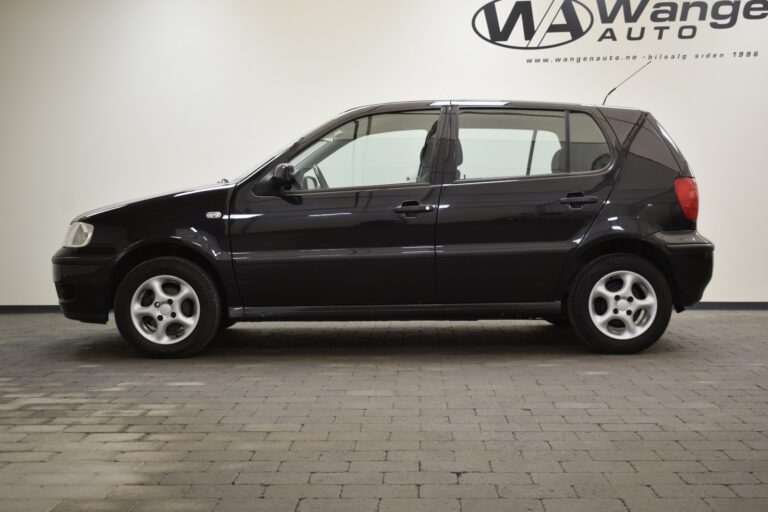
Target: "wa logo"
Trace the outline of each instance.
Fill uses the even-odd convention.
[[[473,27],[478,36],[493,44],[510,48],[530,50],[551,48],[567,44],[580,38],[590,30],[594,21],[592,13],[584,4],[577,0],[553,0],[549,1],[513,0],[495,0],[483,6],[473,17]]]

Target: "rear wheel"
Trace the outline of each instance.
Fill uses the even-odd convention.
[[[569,317],[579,336],[592,347],[601,352],[623,354],[639,352],[654,344],[666,330],[671,317],[672,299],[668,284],[662,273],[652,263],[636,256],[624,254],[614,254],[601,257],[583,269],[575,280],[569,298]]]
[[[159,257],[140,264],[125,277],[118,288],[115,300],[115,319],[120,333],[132,347],[143,354],[156,357],[182,357],[192,355],[203,349],[217,333],[221,319],[221,303],[218,290],[208,274],[196,264],[179,257]]]

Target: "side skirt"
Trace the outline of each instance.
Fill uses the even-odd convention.
[[[261,321],[282,320],[315,321],[354,320],[366,321],[385,320],[468,320],[491,319],[519,319],[549,317],[557,317],[563,314],[561,301],[553,302],[473,304],[435,304],[312,306],[258,307],[230,307],[228,312],[231,319],[239,321]]]

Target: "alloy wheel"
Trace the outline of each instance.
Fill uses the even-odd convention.
[[[589,297],[589,313],[592,321],[597,329],[603,334],[616,340],[630,340],[636,338],[646,332],[654,322],[658,309],[658,299],[654,290],[648,280],[641,275],[632,271],[622,270],[609,273],[597,281],[593,287]]]
[[[150,342],[162,345],[171,345],[182,341],[192,333],[197,325],[200,318],[200,301],[194,289],[184,280],[172,275],[160,275],[149,278],[136,289],[131,301],[131,318],[134,326],[141,335]]]

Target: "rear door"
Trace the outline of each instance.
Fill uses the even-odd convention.
[[[615,142],[597,114],[589,112],[531,108],[488,108],[474,106],[452,109],[453,162],[446,170],[441,196],[436,239],[436,263],[438,298],[442,303],[480,303],[547,302],[559,300],[556,291],[559,274],[569,254],[579,243],[607,199],[615,180],[618,155],[613,149]]]

